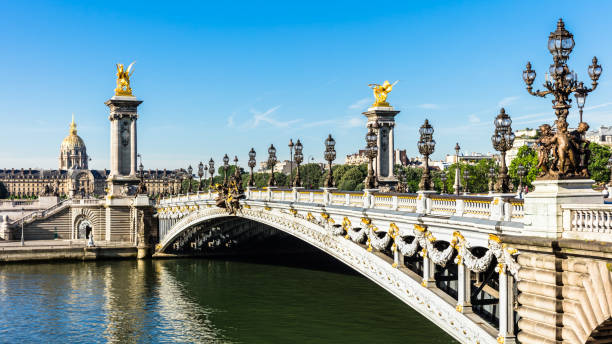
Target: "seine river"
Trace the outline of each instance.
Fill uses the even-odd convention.
[[[341,264],[328,257],[318,257],[315,262],[302,262],[297,254],[266,259],[232,260],[184,259],[141,261],[105,261],[45,264],[11,264],[0,266],[0,343],[291,343],[456,343],[453,339],[410,308],[367,279],[349,271]]]

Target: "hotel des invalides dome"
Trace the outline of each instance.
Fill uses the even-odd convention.
[[[0,169],[0,198],[24,198],[43,195],[53,195],[65,197],[101,197],[106,194],[106,183],[110,170],[89,170],[88,165],[88,158],[85,142],[77,133],[77,127],[73,117],[69,129],[69,133],[60,144],[59,166],[58,170],[39,170],[30,168],[10,169]],[[149,196],[155,196],[166,193],[170,193],[178,182],[178,178],[182,171],[148,170],[143,173],[146,188]]]

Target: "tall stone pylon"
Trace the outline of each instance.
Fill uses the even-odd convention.
[[[108,195],[115,196],[128,196],[132,194],[133,188],[137,186],[139,182],[137,174],[137,125],[138,113],[137,108],[143,102],[133,96],[130,84],[131,68],[134,64],[131,64],[126,71],[122,64],[117,64],[117,87],[115,90],[115,95],[104,103],[111,109],[109,117],[110,123],[110,173],[107,181],[108,185]]]

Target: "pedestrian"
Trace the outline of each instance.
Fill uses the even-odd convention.
[[[88,247],[94,247],[95,245],[93,240],[93,236],[92,229],[88,224],[85,228],[86,234],[86,238],[88,239],[87,244]]]

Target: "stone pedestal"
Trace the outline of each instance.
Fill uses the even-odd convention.
[[[124,196],[132,194],[131,188],[138,184],[137,169],[137,128],[136,123],[138,118],[137,107],[143,102],[132,96],[114,96],[104,103],[110,108],[110,136],[111,140],[110,155],[110,173],[107,181],[108,185],[108,194],[115,196]]]
[[[427,191],[421,190],[417,192],[416,209],[416,213],[425,214],[429,214],[431,211],[431,202],[430,195],[432,194],[436,194],[436,191]]]
[[[583,179],[585,180],[556,180],[534,181],[535,191],[528,193],[524,199],[524,222],[525,224],[524,231],[526,235],[537,236],[549,238],[560,238],[563,231],[563,211],[560,205],[567,204],[603,204],[603,197],[601,193],[595,191],[590,187],[595,181]]]
[[[395,164],[394,143],[394,130],[395,122],[394,118],[400,111],[390,107],[372,107],[362,114],[367,117],[367,125],[369,126],[378,123],[378,129],[376,129],[377,138],[378,154],[374,162],[374,169],[379,183],[378,187],[383,191],[387,191],[395,188],[399,179],[393,174],[393,168]]]

